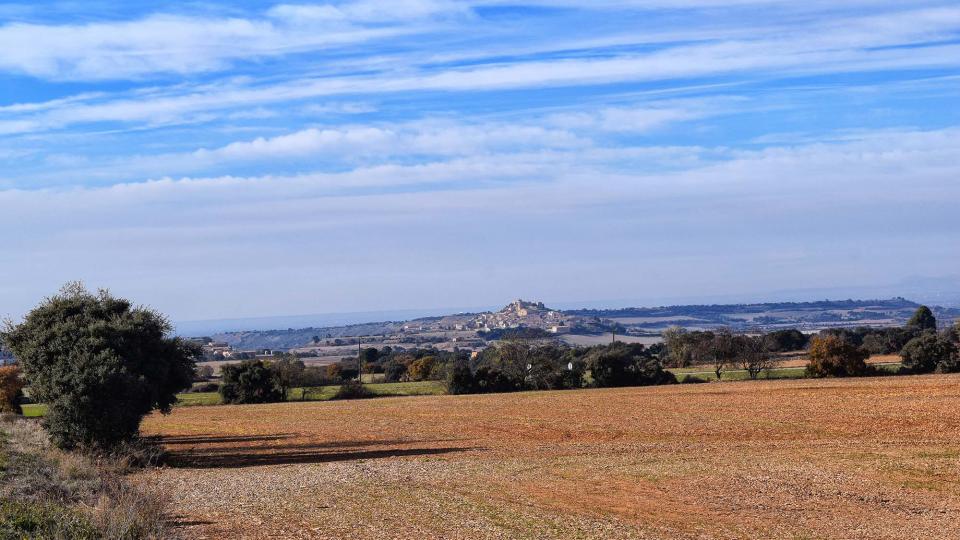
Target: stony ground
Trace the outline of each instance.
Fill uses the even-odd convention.
[[[751,538],[960,538],[960,375],[817,381],[769,381],[477,396],[444,396],[250,406],[179,408],[170,416],[148,418],[145,432],[161,436],[174,457],[167,467],[143,474],[174,496],[176,521],[184,537],[195,538]]]

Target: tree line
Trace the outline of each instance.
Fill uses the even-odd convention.
[[[726,369],[741,368],[753,379],[776,366],[781,352],[806,348],[808,377],[864,376],[876,372],[865,362],[871,353],[898,351],[902,360],[901,373],[954,372],[960,370],[960,323],[940,332],[930,309],[921,306],[904,327],[888,329],[830,329],[811,337],[792,329],[760,335],[737,334],[725,329],[706,331],[668,330],[663,343],[649,346],[619,342],[592,347],[572,347],[535,340],[504,340],[475,354],[462,351],[363,349],[359,358],[348,358],[329,366],[307,366],[292,354],[224,366],[219,390],[225,403],[268,402],[296,398],[294,389],[341,383],[341,397],[364,397],[363,385],[347,383],[363,373],[382,373],[387,381],[445,380],[451,394],[669,384],[679,382],[669,369],[705,365],[719,380]],[[0,334],[0,339],[17,360],[17,365],[0,367],[0,411],[17,412],[27,383],[32,399],[48,404],[44,425],[55,445],[68,449],[108,450],[136,438],[142,418],[155,409],[167,414],[177,400],[177,394],[213,374],[207,367],[195,365],[202,354],[199,345],[174,336],[169,322],[161,314],[101,290],[94,293],[75,283],[67,286],[29,312],[20,324],[8,323]]]

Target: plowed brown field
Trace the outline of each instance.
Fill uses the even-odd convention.
[[[960,538],[960,375],[816,381],[769,381],[474,396],[447,396],[245,406],[178,408],[169,417],[151,416],[144,425],[146,434],[161,435],[173,458],[167,467],[143,474],[169,491],[182,535],[191,538],[838,538]]]

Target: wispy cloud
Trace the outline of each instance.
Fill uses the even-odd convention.
[[[109,155],[101,159],[87,159],[77,154],[62,154],[47,156],[53,179],[63,167],[70,166],[73,176],[96,180],[119,180],[201,172],[257,163],[275,167],[293,163],[301,167],[321,165],[331,169],[444,157],[491,155],[506,156],[563,150],[595,149],[592,159],[614,160],[620,144],[605,140],[612,134],[644,134],[693,120],[729,114],[747,105],[744,99],[733,97],[704,99],[648,101],[621,107],[577,108],[575,112],[549,112],[502,120],[476,120],[427,117],[407,121],[315,126],[275,135],[236,140],[221,145],[178,152],[119,156]],[[254,109],[242,113],[239,118],[272,119],[278,113]],[[625,159],[634,157],[639,148],[622,148]],[[35,171],[31,176],[38,184],[45,177]],[[351,111],[368,109],[346,106]]]
[[[363,1],[334,5],[276,5],[258,18],[222,18],[161,14],[154,14],[136,20],[65,24],[10,23],[0,27],[0,70],[59,80],[87,80],[136,78],[165,73],[183,74],[226,69],[231,63],[366,42],[416,31],[399,23],[410,23],[435,16],[466,12],[465,8],[453,3],[439,0],[401,0],[387,3]]]
[[[246,251],[263,260],[282,258],[286,269],[265,281],[262,272],[229,272],[231,290],[267,289],[272,295],[249,297],[244,314],[278,307],[276,294],[290,286],[303,288],[320,273],[325,277],[320,290],[335,307],[354,302],[376,308],[375,297],[386,294],[409,303],[438,288],[454,295],[473,265],[516,255],[530,267],[482,287],[481,294],[505,294],[497,285],[522,286],[528,273],[573,279],[576,274],[601,272],[620,287],[639,266],[655,273],[662,264],[672,271],[639,292],[696,281],[701,264],[710,264],[712,279],[724,278],[733,287],[755,282],[776,285],[767,269],[782,262],[767,247],[784,243],[811,256],[777,270],[802,282],[805,272],[820,271],[851,242],[866,250],[894,249],[920,261],[959,262],[955,253],[942,256],[960,187],[954,180],[957,130],[888,133],[843,143],[774,148],[738,155],[726,162],[668,174],[634,174],[629,171],[612,172],[568,157],[546,156],[526,161],[495,156],[458,159],[441,163],[363,168],[341,173],[313,173],[293,176],[225,177],[169,179],[96,188],[0,192],[0,228],[34,231],[30,236],[10,238],[6,247],[38,265],[31,285],[7,296],[28,302],[52,282],[70,277],[51,257],[68,258],[84,268],[80,276],[159,303],[164,308],[185,289],[214,304],[222,292],[211,280]],[[334,260],[361,271],[371,296],[337,293],[353,279],[331,269]],[[590,266],[551,259],[549,253],[576,245]],[[444,273],[426,282],[411,278],[417,267],[443,264]],[[122,273],[109,266],[97,272],[100,260],[125,260]],[[909,192],[898,191],[904,168],[911,171]],[[634,251],[642,255],[643,263],[623,258]],[[594,294],[612,294],[618,289],[601,287]],[[426,184],[444,185],[444,190],[419,189]],[[442,256],[452,250],[459,254],[456,261]],[[170,269],[185,273],[171,282]],[[193,312],[215,315],[196,304]],[[418,254],[412,259],[401,254],[412,249]],[[457,249],[455,242],[468,242],[469,248]],[[374,188],[391,185],[389,194]],[[601,236],[613,244],[596,244]],[[391,265],[374,264],[387,258]]]
[[[954,230],[960,132],[960,8],[948,1],[828,0],[510,0],[331,0],[249,5],[212,2],[163,7],[137,3],[0,6],[0,159],[0,230],[8,231],[0,255],[4,309],[17,313],[67,279],[85,278],[187,317],[370,309],[437,303],[484,304],[518,294],[572,298],[642,296],[644,290],[696,292],[696,288],[787,288],[874,278],[886,282],[959,264]],[[895,263],[874,264],[880,253],[898,252]]]
[[[230,110],[346,95],[381,95],[428,91],[471,92],[632,83],[738,75],[752,78],[899,70],[960,68],[960,45],[942,41],[960,34],[960,8],[910,10],[803,27],[789,33],[757,38],[664,46],[649,52],[611,52],[595,58],[568,57],[485,63],[439,69],[414,65],[370,74],[296,78],[275,83],[229,80],[214,83],[108,96],[80,96],[41,103],[21,104],[5,110],[12,118],[2,126],[6,133],[43,131],[74,125],[109,122],[159,124],[182,121],[194,115],[228,115]],[[146,73],[168,62],[172,70],[204,69],[222,63],[229,56],[239,58],[257,54],[255,48],[278,53],[288,50],[254,38],[242,38],[232,32],[259,32],[255,23],[227,22],[220,45],[177,46],[173,55],[122,54],[117,62],[86,53],[78,38],[64,39],[64,49],[95,71],[101,64],[126,69],[128,59],[136,73]],[[37,64],[52,69],[88,69],[52,57]],[[196,24],[196,35],[215,41],[222,35],[202,24]],[[124,35],[97,28],[89,34],[122,41]],[[186,32],[183,21],[151,19],[161,25],[169,24]],[[305,39],[327,40],[333,34],[310,32]],[[41,51],[21,52],[11,46],[6,54],[44,55]],[[282,40],[299,40],[295,33]],[[13,40],[26,40],[25,34]]]

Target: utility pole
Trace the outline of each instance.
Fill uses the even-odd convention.
[[[362,336],[358,336],[358,382],[362,385],[362,350],[361,346],[362,340]]]

